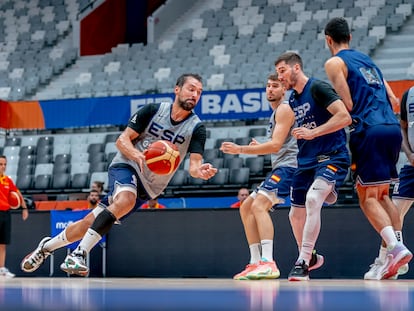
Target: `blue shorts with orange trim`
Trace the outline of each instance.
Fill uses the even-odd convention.
[[[281,197],[281,198],[285,197],[289,195],[294,173],[296,172],[296,168],[290,167],[278,167],[270,172],[267,176],[265,180],[259,185],[255,191],[263,190],[269,192],[277,192],[277,197]]]
[[[388,184],[397,179],[398,175],[396,167],[401,147],[402,137],[399,124],[385,125],[380,124],[372,126],[359,133],[351,134],[349,144],[352,155],[352,160],[355,166],[354,178],[358,184],[370,186],[368,185]]]
[[[329,184],[333,184],[334,186],[330,195],[328,196],[329,200],[328,204],[333,204],[337,198],[337,190],[343,183],[348,173],[350,163],[348,153],[339,152],[338,153],[331,155],[320,162],[316,162],[314,165],[300,168],[297,169],[292,181],[291,205],[297,207],[304,207],[305,205],[307,191],[317,177],[318,178],[324,180]]]

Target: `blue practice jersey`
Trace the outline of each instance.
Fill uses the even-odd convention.
[[[380,124],[399,124],[399,123],[393,111],[391,103],[387,94],[382,74],[378,67],[374,64],[370,57],[356,50],[349,49],[347,50],[342,50],[335,55],[339,57],[345,62],[348,71],[347,82],[349,86],[353,103],[353,107],[350,113],[353,119],[354,123],[355,132],[358,132],[364,128]]]
[[[327,122],[332,116],[327,107],[332,103],[340,98],[333,88],[327,83],[310,77],[301,94],[293,91],[289,99],[289,103],[295,113],[295,117],[298,127],[305,127],[311,129]],[[298,155],[298,165],[301,166],[313,165],[317,163],[321,160],[321,156],[328,156],[333,153],[342,152],[347,152],[346,145],[346,135],[344,129],[309,140],[299,139],[297,140],[299,150]]]

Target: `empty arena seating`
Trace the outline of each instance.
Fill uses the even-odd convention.
[[[120,132],[97,133],[93,132],[80,134],[75,133],[71,134],[67,133],[57,134],[33,135],[29,134],[25,135],[24,131],[18,136],[8,136],[1,147],[8,160],[7,173],[12,176],[18,186],[24,193],[49,192],[53,193],[82,191],[89,188],[96,172],[101,173],[95,177],[107,182],[107,176],[103,176],[107,171],[107,167],[111,159],[105,152],[106,141],[112,144],[114,139],[118,136]],[[111,147],[109,151],[115,151]]]
[[[308,54],[310,61],[305,61],[305,72],[325,80],[323,64],[329,54],[324,43],[323,27],[328,19],[337,16],[345,16],[355,33],[352,46],[371,54],[390,32],[396,32],[404,25],[412,14],[412,3],[408,0],[384,1],[380,0],[324,1],[305,0],[300,2],[285,0],[228,0],[196,3],[204,8],[190,20],[182,19],[183,24],[179,31],[169,30],[172,35],[150,44],[135,43],[130,45],[122,43],[112,48],[111,52],[94,59],[93,66],[81,65],[86,69],[54,91],[54,83],[48,87],[49,95],[37,92],[58,78],[75,62],[89,59],[80,57],[71,43],[73,32],[73,21],[81,8],[86,5],[88,1],[46,0],[33,1],[15,0],[0,4],[0,26],[5,30],[0,32],[0,69],[5,72],[0,79],[0,98],[10,100],[37,99],[36,94],[47,97],[42,99],[77,98],[96,96],[114,96],[140,94],[152,91],[169,92],[179,71],[200,72],[205,78],[205,90],[219,90],[263,87],[264,81],[263,75],[272,70],[273,61],[277,54],[289,49],[298,50],[304,57]],[[407,78],[408,73],[406,69],[401,78]]]
[[[24,193],[44,193],[53,194],[83,192],[88,190],[92,181],[97,180],[108,182],[107,169],[117,149],[114,142],[121,132],[112,132],[64,133],[27,135],[23,131],[18,135],[8,136],[1,147],[8,158],[8,166],[7,173],[13,177],[16,183]],[[237,139],[247,138],[249,143],[252,135],[265,132],[264,125],[235,126],[217,127],[217,123],[212,124],[206,123],[211,138],[210,139],[214,147],[205,150],[205,160],[211,163],[220,170],[219,174],[213,179],[207,182],[189,177],[187,171],[189,163],[188,158],[184,159],[179,171],[166,191],[172,194],[177,191],[190,193],[204,185],[211,192],[228,192],[229,188],[236,189],[242,186],[248,186],[263,178],[269,167],[260,156],[259,164],[254,161],[255,157],[222,154],[219,149],[222,140],[229,140],[228,135]],[[236,174],[237,170],[241,170],[241,177]]]
[[[330,55],[325,46],[323,28],[330,17],[339,16],[346,17],[353,30],[352,46],[368,53],[376,52],[379,45],[386,46],[384,42],[389,35],[397,32],[409,21],[412,14],[412,1],[406,0],[295,1],[287,0],[231,0],[196,2],[204,7],[192,21],[181,20],[186,24],[170,36],[150,44],[136,43],[128,45],[123,43],[113,47],[111,52],[94,58],[94,66],[80,66],[82,70],[62,88],[41,98],[34,97],[40,89],[53,89],[56,81],[76,62],[83,65],[89,60],[78,56],[76,49],[68,42],[72,39],[73,21],[81,8],[88,2],[81,0],[43,0],[33,1],[17,0],[1,2],[0,7],[0,60],[0,99],[12,100],[73,98],[143,94],[149,92],[171,92],[175,79],[180,72],[200,72],[205,80],[204,90],[220,90],[264,87],[267,74],[274,70],[273,62],[279,53],[291,49],[299,51],[304,59],[306,73],[325,80],[323,63]],[[6,138],[0,147],[9,160],[8,173],[13,176],[24,191],[36,193],[46,191],[58,193],[62,190],[69,192],[74,192],[89,188],[92,174],[105,172],[116,151],[115,141],[120,132],[75,134],[75,133],[24,135]],[[193,179],[184,172],[189,162],[185,160],[168,188],[169,192],[192,193],[195,188],[228,191],[224,186],[252,185],[260,181],[270,169],[268,157],[250,157],[242,155],[229,158],[216,150],[223,139],[245,144],[253,137],[263,138],[266,134],[262,126],[253,127],[243,126],[216,126],[208,127],[209,134],[206,144],[206,158],[224,170],[214,180],[206,182]],[[403,57],[393,57],[402,63],[404,68],[392,77],[400,79],[414,77],[414,61],[410,55]],[[395,67],[388,54],[387,61],[381,62],[380,67]],[[410,39],[404,45],[393,43],[403,49]]]

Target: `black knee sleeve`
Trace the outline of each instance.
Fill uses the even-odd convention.
[[[96,218],[91,227],[94,231],[103,236],[107,233],[108,233],[116,219],[116,217],[109,210],[105,208],[102,212],[98,214]]]

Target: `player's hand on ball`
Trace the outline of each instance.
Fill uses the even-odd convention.
[[[218,171],[216,167],[215,169],[210,163],[203,163],[199,168],[199,178],[206,180],[207,180],[214,176],[217,172]]]
[[[139,166],[141,171],[143,171],[143,166],[145,162],[145,157],[143,153],[138,151],[139,150],[137,150],[134,156],[134,160]]]

